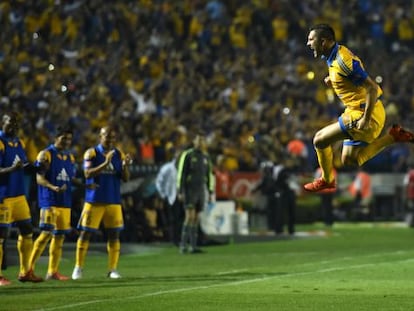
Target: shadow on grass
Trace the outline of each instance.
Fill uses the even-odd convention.
[[[225,283],[243,281],[247,281],[253,279],[267,278],[269,277],[287,275],[287,272],[264,273],[242,272],[236,272],[223,275],[200,274],[192,275],[184,275],[176,276],[172,275],[166,276],[153,276],[131,277],[125,277],[121,279],[114,280],[90,279],[86,278],[81,280],[73,281],[71,280],[63,282],[48,282],[33,284],[29,284],[13,283],[13,286],[2,287],[2,293],[7,293],[12,294],[17,293],[20,295],[36,293],[38,294],[52,291],[56,293],[60,291],[66,291],[75,289],[102,288],[124,287],[127,288],[132,286],[137,287],[141,286],[156,285],[161,283],[166,284],[179,284],[183,283],[188,284],[196,283],[200,286],[204,285]]]

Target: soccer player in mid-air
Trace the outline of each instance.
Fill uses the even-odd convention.
[[[321,57],[328,63],[329,74],[324,80],[327,85],[333,88],[336,94],[345,106],[345,110],[335,123],[328,125],[317,132],[313,141],[322,173],[320,178],[304,185],[305,190],[311,192],[333,192],[337,189],[333,171],[333,155],[332,144],[343,139],[342,164],[349,166],[360,166],[388,146],[396,142],[414,142],[414,134],[404,129],[399,125],[395,125],[384,135],[380,136],[385,123],[386,116],[382,100],[382,90],[369,76],[360,59],[346,47],[336,42],[334,30],[328,24],[319,24],[310,28],[307,40],[307,45],[313,51],[315,59]]]

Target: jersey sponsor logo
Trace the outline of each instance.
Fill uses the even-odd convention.
[[[57,180],[66,182],[70,181],[70,178],[68,174],[64,168],[63,168],[56,178]]]
[[[109,163],[106,167],[102,172],[104,174],[116,174],[115,168],[114,167],[112,163]]]
[[[18,162],[22,162],[21,158],[17,155],[16,155],[13,161],[12,165],[16,165]]]

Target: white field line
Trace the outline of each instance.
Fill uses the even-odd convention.
[[[198,290],[215,288],[220,287],[234,286],[259,282],[276,279],[300,276],[322,273],[327,273],[331,272],[365,268],[374,266],[400,263],[400,264],[413,262],[414,258],[407,259],[391,262],[388,261],[355,265],[351,266],[341,266],[311,271],[292,273],[284,275],[263,276],[263,277],[225,283],[207,285],[168,290],[164,290],[138,295],[126,297],[121,297],[117,298],[113,297],[105,299],[99,299],[53,307],[39,309],[33,311],[49,311],[70,309],[74,309],[81,306],[92,305],[117,300],[136,300],[148,297],[158,296],[177,293],[196,291]],[[236,271],[243,271],[241,270],[233,270]]]
[[[219,272],[214,274],[215,275],[229,275],[242,272],[248,271],[250,269],[234,269],[236,270],[231,270]]]

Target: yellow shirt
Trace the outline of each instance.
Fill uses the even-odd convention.
[[[326,59],[329,69],[329,76],[332,83],[332,86],[336,94],[346,107],[352,109],[364,109],[364,105],[366,101],[366,89],[362,85],[368,76],[359,57],[355,55],[346,47],[342,45],[336,44],[331,52],[330,56]],[[378,85],[378,97],[382,96],[382,90]]]

